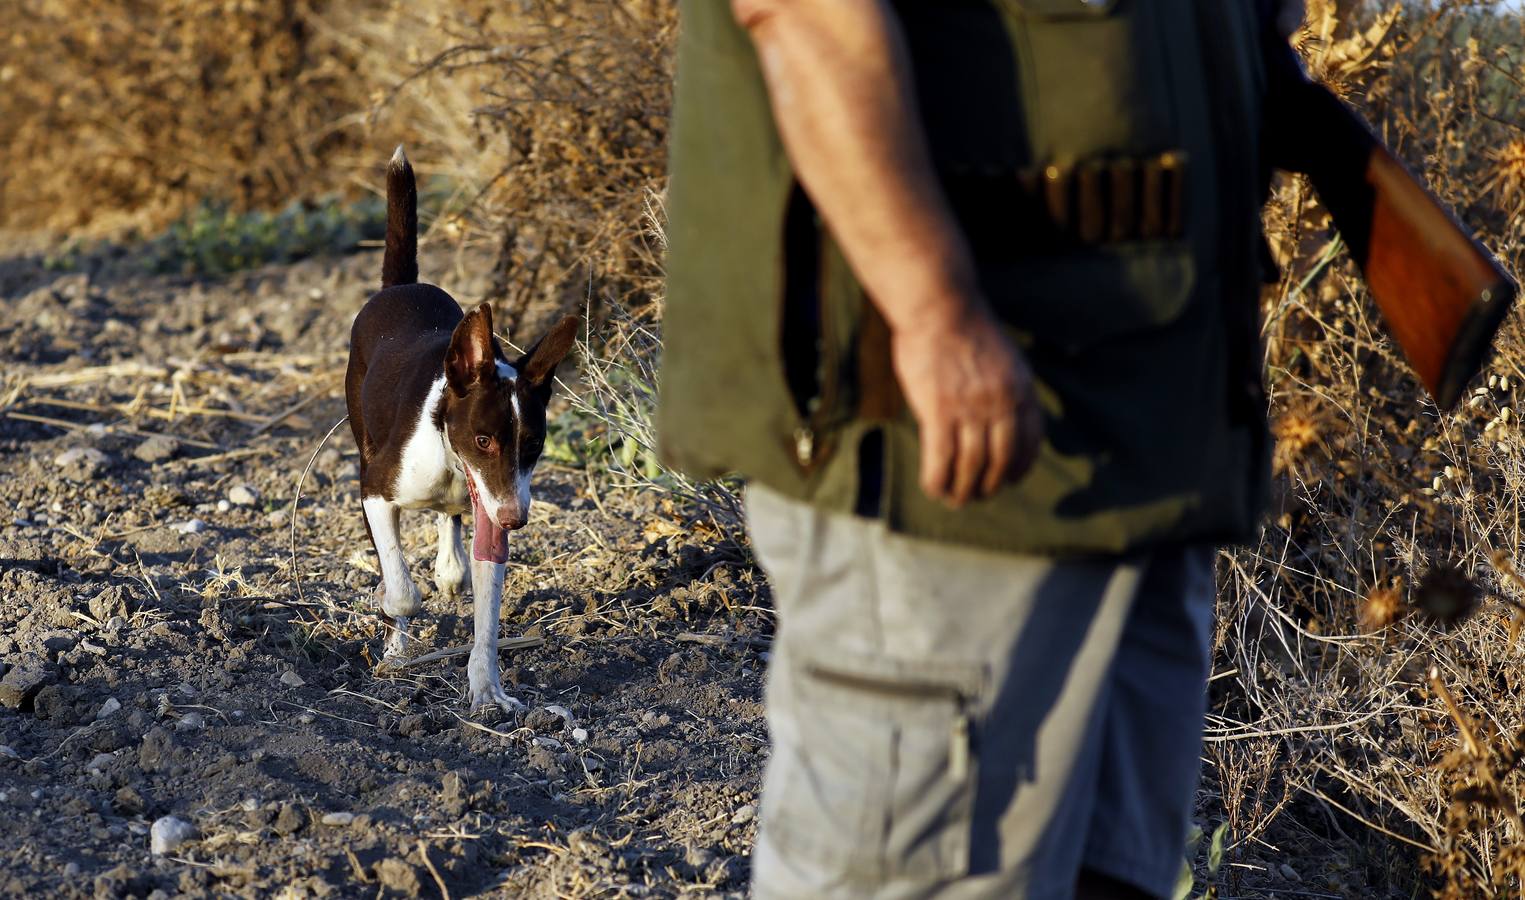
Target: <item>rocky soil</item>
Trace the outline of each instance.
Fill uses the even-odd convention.
[[[378,576],[359,513],[354,446],[342,427],[313,455],[344,411],[340,388],[349,320],[374,286],[380,259],[369,253],[251,271],[226,281],[134,277],[124,262],[59,273],[28,257],[0,261],[0,652],[0,894],[11,896],[384,896],[649,897],[741,895],[746,881],[765,735],[760,699],[770,617],[763,585],[731,532],[657,494],[604,487],[576,426],[553,433],[554,458],[539,469],[532,520],[512,544],[502,633],[536,645],[503,652],[506,689],[525,705],[515,716],[466,712],[464,655],[378,672],[380,629],[368,599]],[[403,518],[410,563],[427,600],[417,655],[470,641],[470,608],[432,596],[432,517]],[[464,300],[480,296],[485,260],[434,251],[422,267]]]

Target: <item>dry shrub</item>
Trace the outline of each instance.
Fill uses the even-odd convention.
[[[665,137],[670,106],[677,7],[669,0],[516,0],[462,0],[395,10],[395,16],[415,19],[412,25],[389,22],[388,29],[428,36],[404,58],[408,69],[389,98],[391,115],[411,120],[430,115],[425,133],[449,138],[432,141],[423,165],[446,171],[472,186],[470,214],[450,224],[470,236],[492,240],[501,248],[494,294],[513,333],[531,309],[540,310],[533,325],[559,311],[606,299],[642,307],[659,293],[661,243],[650,235],[647,215],[665,180]]]
[[[1525,597],[1525,585],[1508,573],[1525,544],[1525,441],[1513,409],[1525,383],[1525,329],[1512,317],[1482,386],[1454,413],[1441,413],[1427,400],[1385,333],[1359,276],[1306,184],[1288,177],[1279,181],[1267,215],[1268,235],[1284,272],[1265,309],[1270,412],[1276,437],[1277,504],[1257,546],[1224,554],[1214,714],[1209,730],[1211,775],[1231,820],[1241,859],[1269,832],[1282,853],[1300,855],[1303,880],[1343,895],[1375,896],[1429,889],[1444,897],[1519,896],[1525,876],[1525,840],[1515,806],[1523,788],[1519,767],[1525,715],[1525,662],[1513,598]],[[1313,72],[1363,109],[1388,141],[1518,274],[1525,231],[1525,126],[1525,19],[1460,5],[1406,5],[1368,11],[1355,27],[1335,28],[1331,4],[1315,4],[1301,46]],[[1474,585],[1483,593],[1477,615],[1465,618]],[[1282,759],[1273,778],[1265,770],[1267,758]],[[1286,807],[1296,824],[1275,818]]]
[[[356,113],[367,103],[358,54],[314,30],[316,13],[360,19],[376,13],[379,0],[19,0],[18,9],[6,13],[7,36],[0,77],[0,142],[0,225],[11,229],[100,234],[130,227],[154,231],[209,197],[230,202],[239,208],[277,208],[298,197],[314,196],[344,185],[347,174],[330,165],[335,155],[359,141]]]
[[[493,297],[504,300],[511,326],[532,306],[545,316],[591,297],[643,304],[656,294],[660,249],[645,237],[646,211],[663,186],[677,8],[668,0],[60,0],[21,0],[0,64],[0,150],[0,229],[90,235],[156,231],[209,201],[240,211],[277,208],[346,188],[374,187],[393,143],[404,139],[423,179],[455,192],[436,238],[490,243],[502,251]]]

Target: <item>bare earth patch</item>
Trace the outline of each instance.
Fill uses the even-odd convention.
[[[170,894],[612,896],[740,895],[745,884],[765,739],[760,693],[771,617],[761,580],[737,543],[656,495],[600,486],[580,466],[550,461],[538,472],[532,521],[512,542],[502,633],[541,638],[539,646],[504,651],[505,689],[526,706],[515,717],[466,715],[464,654],[390,672],[375,670],[382,635],[369,598],[378,576],[359,512],[356,456],[343,427],[314,458],[297,506],[293,566],[292,495],[318,443],[344,413],[340,385],[350,320],[376,282],[375,254],[256,269],[223,282],[51,273],[30,259],[0,261],[0,350],[10,362],[0,383],[0,799],[7,823],[0,894],[82,896]],[[419,514],[403,519],[410,566],[426,598],[416,655],[469,642],[470,601],[446,605],[432,590],[433,518]],[[462,297],[479,296],[487,261],[438,254],[424,265]],[[195,830],[161,856],[150,853],[150,827],[172,815]]]

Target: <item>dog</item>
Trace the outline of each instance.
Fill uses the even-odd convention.
[[[486,302],[466,313],[444,289],[417,281],[417,194],[413,169],[399,145],[387,168],[387,218],[381,289],[367,300],[353,322],[345,386],[349,421],[360,456],[361,506],[383,577],[375,595],[388,631],[384,660],[402,660],[407,647],[409,620],[421,611],[421,594],[409,573],[398,535],[401,509],[434,510],[439,534],[433,579],[441,596],[458,598],[469,588],[474,600],[474,639],[468,663],[471,710],[494,706],[510,713],[517,704],[502,691],[497,642],[508,533],[527,524],[531,502],[531,476],[542,452],[555,370],[572,348],[581,322],[575,314],[562,319],[524,354],[510,363],[494,335],[491,308]],[[468,563],[462,539],[463,514],[472,513],[472,554]]]

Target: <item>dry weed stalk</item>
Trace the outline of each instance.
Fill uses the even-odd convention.
[[[1281,851],[1301,855],[1303,879],[1345,896],[1436,892],[1445,897],[1518,897],[1525,883],[1525,840],[1514,808],[1521,793],[1519,736],[1525,727],[1525,680],[1517,599],[1525,593],[1509,561],[1525,550],[1525,443],[1515,411],[1525,355],[1525,329],[1511,320],[1487,379],[1455,414],[1430,407],[1386,335],[1316,199],[1299,180],[1278,181],[1267,216],[1268,237],[1283,271],[1265,313],[1271,413],[1276,426],[1279,508],[1257,546],[1224,554],[1217,665],[1236,674],[1217,680],[1210,744],[1268,742],[1285,762],[1271,778],[1256,777],[1247,755],[1214,751],[1215,777],[1242,854],[1253,836],[1274,833]],[[1343,29],[1319,3],[1301,41],[1312,71],[1359,105],[1391,144],[1518,274],[1525,240],[1520,197],[1525,19],[1461,4],[1388,6]],[[1265,821],[1291,790],[1296,825]],[[1436,628],[1436,619],[1456,619],[1454,628]],[[1377,841],[1354,840],[1363,830]]]

